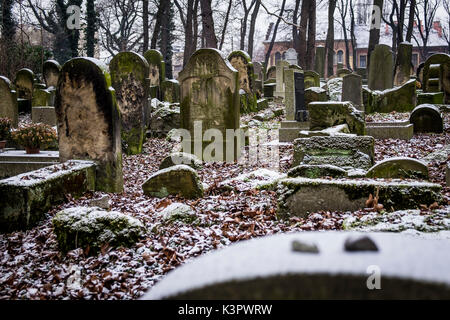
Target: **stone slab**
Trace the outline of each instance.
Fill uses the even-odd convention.
[[[23,174],[6,179],[0,181],[0,194],[2,206],[0,206],[0,232],[8,232],[16,230],[22,230],[30,228],[44,218],[46,213],[55,205],[63,203],[68,193],[73,197],[77,197],[83,195],[86,191],[95,191],[96,169],[96,164],[91,161],[70,160],[64,163],[51,166],[35,171]]]
[[[32,119],[33,123],[41,123],[46,124],[52,126],[56,126],[57,122],[56,121],[56,117],[55,108],[53,107],[39,106],[36,106],[32,107]]]
[[[44,151],[39,154],[30,155],[26,154],[24,150],[8,150],[0,154],[0,178],[3,179],[9,177],[15,176],[20,174],[32,171],[55,164],[59,162],[59,151]]]
[[[399,139],[409,141],[413,137],[414,133],[414,126],[408,122],[408,125],[400,125],[394,122],[384,123],[377,123],[373,125],[370,123],[366,123],[366,135],[372,136],[376,139]]]
[[[281,123],[281,127],[279,130],[279,141],[282,142],[292,142],[296,139],[299,138],[299,132],[302,130],[307,130],[309,127],[309,122],[287,121],[282,121]]]

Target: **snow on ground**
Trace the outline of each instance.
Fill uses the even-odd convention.
[[[87,206],[91,199],[100,197],[103,193],[97,192],[88,194],[77,200],[70,199],[63,205],[56,207],[48,213],[47,219],[31,230],[0,235],[0,299],[137,299],[172,269],[198,256],[238,241],[280,233],[322,230],[341,230],[345,220],[353,217],[357,220],[378,217],[372,210],[362,210],[355,212],[315,212],[305,219],[298,218],[282,221],[276,220],[277,198],[275,191],[254,189],[248,173],[257,171],[257,179],[268,180],[286,173],[291,168],[293,149],[291,144],[279,144],[279,173],[266,174],[273,164],[267,163],[253,163],[241,164],[213,163],[205,164],[199,175],[203,183],[209,186],[204,197],[196,200],[186,200],[171,196],[163,199],[151,198],[143,195],[141,184],[158,170],[160,162],[171,152],[175,144],[159,138],[146,141],[143,155],[123,156],[125,191],[121,194],[111,194],[111,210],[128,214],[144,223],[152,232],[131,248],[114,249],[105,247],[98,256],[87,256],[82,249],[73,250],[64,256],[59,252],[55,236],[52,230],[51,218],[61,209],[77,206]],[[450,135],[450,117],[446,115],[446,133],[441,135],[427,134],[416,135],[410,142],[390,139],[376,141],[376,161],[395,156],[406,156],[422,158],[448,144]],[[429,238],[450,238],[448,210],[448,205],[444,215],[425,207],[411,215],[393,213],[391,226],[399,225],[404,234]],[[167,206],[179,202],[190,206],[198,218],[195,224],[185,224],[181,222],[163,223],[161,213]],[[449,158],[429,161],[431,181],[445,185],[444,167]],[[251,183],[242,189],[223,190],[220,185],[227,180],[235,184]],[[443,195],[450,201],[450,188],[444,188]],[[242,116],[242,123],[248,122],[255,114]],[[278,126],[282,116],[270,121],[272,126]],[[390,222],[387,214],[379,223]],[[429,234],[423,231],[440,231]],[[273,110],[281,105],[272,105]]]

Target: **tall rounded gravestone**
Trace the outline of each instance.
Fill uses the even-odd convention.
[[[18,127],[18,113],[17,96],[16,92],[13,88],[10,80],[5,77],[0,76],[0,118],[9,118],[12,122],[13,127]]]
[[[58,83],[59,75],[61,70],[61,66],[60,65],[57,61],[53,60],[48,60],[44,62],[43,69],[43,74],[47,87],[56,87]]]
[[[134,52],[121,52],[112,59],[109,66],[111,74],[112,84],[116,93],[117,104],[121,115],[121,135],[125,152],[130,155],[141,153],[144,139],[146,114],[149,92],[148,77],[149,71],[149,67],[148,63],[144,57]]]
[[[60,161],[64,162],[70,159],[91,160],[96,161],[97,165],[96,172],[96,190],[107,192],[123,192],[122,158],[120,130],[120,117],[116,102],[115,93],[112,88],[111,79],[106,66],[101,61],[91,58],[75,58],[66,62],[62,68],[58,83],[55,105],[59,141]]]
[[[416,107],[411,113],[410,117],[410,121],[414,126],[414,133],[443,133],[443,119],[439,108],[433,105],[429,104],[423,104]]]

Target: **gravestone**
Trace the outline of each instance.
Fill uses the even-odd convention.
[[[161,99],[160,93],[161,94],[160,90],[162,82],[165,80],[165,64],[161,52],[157,50],[152,49],[147,51],[144,55],[149,65],[149,83],[151,88],[152,88],[150,92],[151,98],[156,98]]]
[[[318,73],[314,71],[310,70],[304,72],[304,77],[305,89],[312,87],[320,87],[320,77]]]
[[[342,101],[348,101],[352,102],[355,107],[360,110],[363,110],[362,87],[362,76],[355,74],[348,74],[343,77],[342,97]]]
[[[268,69],[266,78],[267,80],[270,79],[276,79],[276,66],[272,66]]]
[[[430,78],[433,79],[433,75],[430,75],[430,68],[433,73],[433,67],[431,66],[436,65],[447,64],[450,60],[450,55],[441,53],[437,53],[439,54],[434,54],[432,55],[425,61],[422,72],[423,72],[422,81],[422,88],[424,92],[433,92],[430,88]],[[440,70],[435,69],[434,72],[437,72],[439,77],[440,71]],[[433,85],[433,81],[431,81],[431,85]],[[436,83],[436,80],[434,80],[434,83]],[[435,67],[438,68],[437,66]]]
[[[444,94],[444,103],[446,104],[450,104],[450,60],[447,61],[441,64],[441,77],[440,82],[442,90],[443,88]]]
[[[162,95],[163,101],[166,101],[172,103],[179,103],[180,101],[180,86],[178,81],[174,79],[171,79],[163,81],[162,86]]]
[[[410,121],[414,126],[414,133],[443,133],[443,120],[442,115],[439,108],[436,106],[428,104],[423,104],[416,107],[411,113],[410,117]]]
[[[254,72],[256,80],[264,81],[264,73],[262,64],[259,62],[253,62],[253,64]]]
[[[60,158],[61,162],[71,159],[92,160],[97,162],[96,173],[96,190],[107,192],[122,192],[123,188],[122,161],[120,130],[120,117],[110,76],[105,65],[101,61],[91,58],[74,58],[65,63],[61,71],[55,102],[55,109],[57,116]]]
[[[53,127],[57,125],[56,118],[55,108],[50,106],[37,106],[32,108],[32,122],[35,123],[41,123],[49,125]]]
[[[393,54],[389,46],[382,44],[377,44],[371,55],[370,61],[369,72],[369,78],[368,85],[371,90],[380,90],[382,91],[393,87]]]
[[[406,42],[404,42],[399,45],[397,53],[396,63],[395,67],[394,86],[400,86],[409,81],[411,75],[413,70],[413,66],[411,62],[412,60],[412,54],[413,44]]]
[[[49,89],[42,89],[35,86],[33,90],[32,105],[32,107],[41,106],[49,106],[53,105],[54,99],[55,90],[50,91]]]
[[[139,54],[132,52],[119,52],[110,62],[111,81],[116,93],[117,105],[121,115],[121,136],[124,147],[124,151],[129,155],[138,154],[142,152],[146,122],[146,116],[149,93],[149,88],[147,76],[149,73],[149,66],[145,58]]]
[[[228,57],[228,60],[233,67],[238,71],[239,75],[239,81],[240,89],[245,92],[245,97],[240,97],[245,99],[245,107],[241,106],[241,111],[247,110],[250,111],[257,111],[257,100],[255,92],[255,78],[253,64],[249,55],[245,52],[241,50],[232,52]]]
[[[300,130],[305,129],[310,125],[307,123],[308,117],[305,102],[304,76],[302,70],[287,68],[284,73],[285,79],[285,96],[286,120],[281,122],[281,127],[279,130],[279,142],[291,142],[297,138],[298,138]]]
[[[8,78],[1,76],[0,77],[0,118],[9,118],[12,122],[12,127],[18,127],[18,114],[17,95],[16,91],[13,89],[12,84]]]
[[[52,87],[56,88],[58,83],[58,80],[61,68],[60,64],[57,61],[53,60],[48,60],[44,62],[43,69],[43,76],[46,84],[48,88]]]
[[[284,71],[287,66],[288,68],[290,64],[286,61],[281,60],[277,62],[276,67],[276,91],[274,94],[275,97],[280,97],[284,98]]]
[[[18,71],[14,83],[16,88],[18,99],[19,112],[30,112],[31,110],[33,92],[34,74],[30,69],[25,68]]]
[[[324,78],[325,76],[325,47],[323,46],[317,46],[316,49],[315,62],[314,67],[314,71],[315,71],[319,74],[320,78]]]
[[[194,154],[201,160],[210,161],[215,157],[209,157],[206,153],[210,140],[203,142],[203,135],[209,129],[216,129],[222,136],[224,144],[217,148],[228,147],[222,150],[227,161],[232,161],[239,158],[240,149],[233,132],[233,137],[227,136],[227,130],[239,130],[240,113],[239,96],[239,74],[228,61],[223,59],[220,51],[213,49],[200,49],[193,54],[184,68],[179,74],[179,78],[181,93],[181,127],[189,131],[191,137],[183,139],[183,152]]]
[[[285,59],[288,63],[292,65],[296,65],[298,63],[297,54],[296,50],[293,48],[289,48],[285,53]]]

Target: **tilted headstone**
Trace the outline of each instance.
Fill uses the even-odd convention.
[[[285,59],[288,63],[292,65],[296,65],[298,62],[297,56],[299,56],[294,48],[289,48],[285,53]]]
[[[0,77],[0,118],[9,118],[12,122],[12,127],[18,127],[18,116],[17,93],[13,88],[12,84],[8,78],[1,76]]]
[[[433,79],[431,74],[430,76],[430,68],[433,69],[431,66],[434,65],[439,65],[448,63],[450,60],[450,55],[441,53],[437,54],[432,55],[425,61],[422,72],[423,72],[422,81],[422,88],[424,92],[432,92],[429,84],[433,85],[433,81],[432,80],[430,84],[430,78]],[[435,80],[434,83],[436,82]]]
[[[58,80],[61,68],[60,64],[57,61],[53,60],[48,60],[44,62],[43,69],[43,76],[45,80],[45,82],[48,88],[52,87],[56,88],[58,83]]]
[[[110,69],[112,84],[115,90],[117,103],[121,116],[121,137],[124,144],[124,151],[130,155],[141,153],[145,134],[146,116],[149,92],[148,78],[149,70],[149,65],[144,57],[134,52],[120,52],[111,60],[109,68]]]
[[[195,154],[200,159],[207,161],[211,160],[205,149],[210,147],[211,140],[203,142],[203,135],[209,129],[217,129],[222,135],[224,145],[219,147],[229,147],[223,150],[223,160],[236,160],[239,156],[239,150],[234,136],[229,141],[227,135],[227,129],[235,130],[239,129],[240,114],[239,95],[240,88],[238,71],[226,60],[222,58],[221,52],[215,49],[200,49],[193,54],[184,68],[179,74],[179,78],[181,93],[181,127],[190,132],[190,140],[183,139],[183,152]]]
[[[305,89],[312,87],[319,87],[320,85],[320,77],[318,73],[314,71],[310,70],[304,72],[304,77]]]
[[[276,91],[274,94],[275,97],[284,97],[284,71],[287,66],[288,68],[290,64],[286,61],[281,61],[281,60],[277,62],[276,67]]]
[[[343,77],[342,97],[342,101],[348,101],[352,102],[355,107],[360,110],[363,110],[362,86],[362,76],[355,74],[348,74]]]
[[[413,44],[405,42],[400,44],[398,48],[395,67],[394,84],[396,86],[400,86],[409,81],[411,75],[413,70],[412,62],[412,54]]]
[[[55,109],[57,116],[60,159],[62,163],[70,159],[92,160],[97,162],[96,175],[96,190],[107,192],[123,192],[122,158],[120,130],[120,117],[110,75],[107,70],[107,66],[100,61],[92,58],[74,58],[65,63],[61,71],[55,102]]]
[[[382,44],[378,44],[373,51],[370,58],[369,80],[368,83],[369,89],[374,90],[384,90],[389,89],[393,87],[393,54],[389,46]]]
[[[325,47],[323,46],[317,46],[316,49],[315,59],[314,70],[315,71],[319,74],[320,78],[324,78],[325,76]]]
[[[147,51],[144,55],[149,65],[149,77],[150,87],[152,87],[151,94],[151,98],[160,98],[160,90],[162,82],[165,80],[165,64],[161,52],[157,50],[152,49]]]

